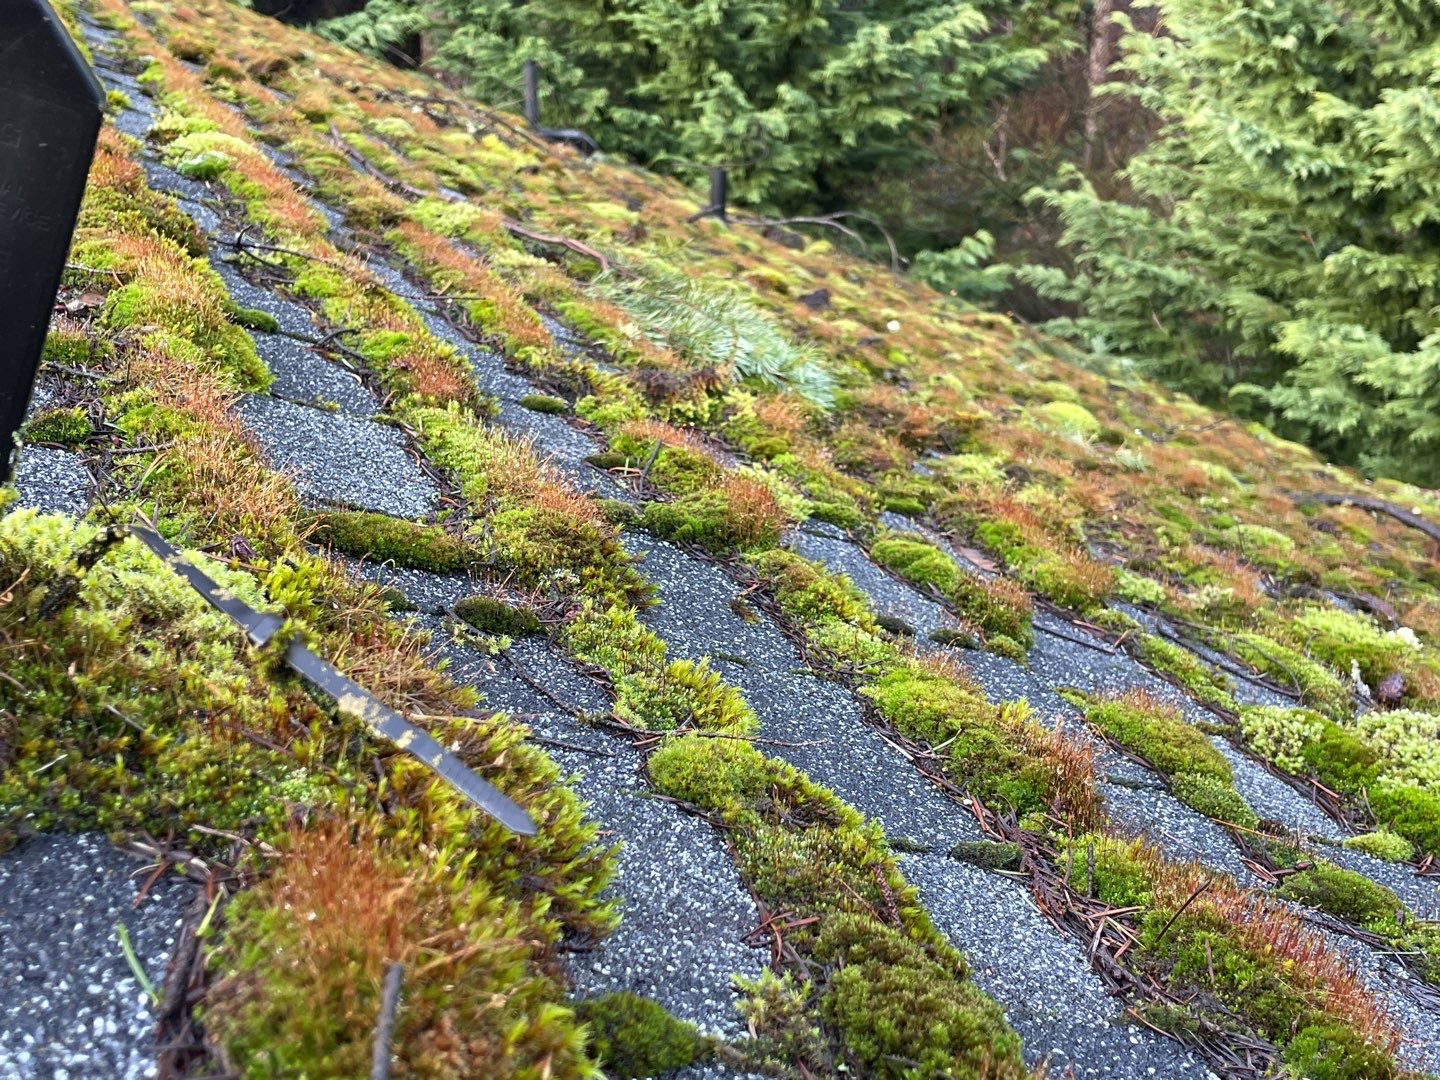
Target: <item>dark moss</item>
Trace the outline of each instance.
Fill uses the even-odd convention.
[[[607,450],[590,455],[585,459],[590,465],[603,470],[610,470],[620,468],[634,461],[626,454]]]
[[[521,398],[519,403],[525,408],[537,412],[549,414],[561,414],[569,412],[569,405],[563,399],[549,395],[537,393],[531,393]]]
[[[990,870],[1013,870],[1019,868],[1020,858],[1020,847],[1016,844],[983,840],[958,842],[949,852],[950,857]]]
[[[497,597],[485,595],[472,595],[460,599],[454,606],[455,615],[482,633],[515,637],[542,632],[542,625],[535,613],[527,608],[514,606]]]
[[[475,562],[475,552],[468,544],[440,528],[369,512],[355,511],[337,511],[317,515],[314,539],[350,556],[392,563],[398,566],[440,573],[461,572]]]
[[[916,636],[916,631],[914,627],[903,619],[889,615],[882,614],[876,616],[875,621],[880,628],[897,636],[910,637]]]
[[[930,633],[928,637],[933,643],[949,647],[974,649],[979,648],[980,643],[973,633],[965,630],[951,627],[940,627]]]
[[[677,1020],[655,1001],[627,991],[622,991],[580,1002],[576,1007],[577,1018],[589,1028],[591,1049],[597,1063],[607,1075],[617,1080],[658,1076],[710,1056],[713,1048],[693,1025]]]
[[[618,499],[606,498],[598,500],[608,522],[619,528],[624,528],[636,525],[641,521],[641,513],[631,504]]]

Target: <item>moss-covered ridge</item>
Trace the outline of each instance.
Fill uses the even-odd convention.
[[[611,673],[624,719],[642,727],[686,730],[652,757],[652,775],[732,827],[749,877],[776,899],[816,905],[827,929],[799,936],[807,954],[843,974],[820,987],[826,1024],[856,1061],[879,1068],[914,1038],[871,1027],[887,1016],[925,1017],[926,1062],[977,1065],[980,1046],[1013,1063],[1014,1040],[964,981],[959,960],[910,907],[880,837],[864,838],[829,797],[744,744],[703,734],[744,734],[745,704],[705,667],[672,662],[633,619],[644,586],[620,557],[601,509],[534,470],[534,458],[484,427],[485,404],[454,357],[355,264],[322,243],[323,226],[218,100],[235,101],[272,141],[283,142],[352,225],[404,255],[466,320],[607,434],[618,474],[642,480],[649,528],[722,554],[742,549],[758,560],[816,644],[864,679],[883,720],[922,744],[953,746],[953,776],[992,803],[1092,822],[1087,765],[1022,713],[990,708],[953,666],[917,663],[844,603],[842,583],[784,589],[781,578],[805,572],[772,550],[783,526],[811,515],[868,533],[882,507],[920,516],[979,547],[1040,597],[1083,611],[1097,608],[1114,584],[1108,553],[1124,552],[1146,601],[1223,632],[1262,611],[1267,642],[1286,639],[1306,605],[1275,602],[1256,586],[1378,588],[1377,570],[1423,610],[1431,584],[1412,547],[1385,524],[1304,564],[1281,539],[1293,525],[1268,483],[1203,435],[1207,418],[1138,386],[1113,394],[1007,324],[961,313],[814,244],[797,252],[748,233],[679,225],[686,193],[606,164],[587,170],[493,128],[474,137],[486,114],[429,86],[216,4],[133,8],[158,20],[147,83],[161,89],[167,112],[156,138],[176,165],[223,183],[270,240],[301,253],[271,260],[331,323],[359,323],[357,350],[436,462],[457,476],[473,511],[466,545],[542,590],[585,600],[565,636],[572,648]],[[710,362],[695,338],[650,323],[601,277],[594,256],[534,235],[577,239],[644,283],[657,256],[699,283],[740,277],[758,309],[795,340],[813,346],[837,383],[829,411],[806,395]],[[199,436],[219,417],[191,410],[194,371],[218,370],[234,382],[209,383],[215,399],[264,381],[226,326],[244,318],[221,307],[217,323],[202,297],[166,319],[176,333],[141,343],[168,366],[172,398],[133,402],[132,437],[161,444],[175,432]],[[177,521],[224,542],[212,509],[239,512],[184,472],[208,460],[195,452],[159,460]],[[1424,704],[1428,641],[1400,667],[1336,642],[1313,660],[1342,681],[1353,659],[1376,684],[1401,673],[1408,703]],[[277,496],[270,512],[244,525],[280,553],[294,547],[293,494],[256,469]],[[1294,1041],[1349,1045],[1357,1061],[1386,1040],[1338,1011]],[[570,354],[548,334],[535,309],[556,313],[602,345],[617,374]],[[837,869],[864,902],[839,911],[820,883],[788,878],[812,865]],[[1266,448],[1276,477],[1302,491],[1312,482],[1305,457]],[[1234,518],[1204,536],[1175,522],[1231,500]],[[266,902],[258,893],[234,940],[267,941]],[[277,1002],[236,994],[234,1038]],[[779,980],[754,989],[755,1001],[803,1001],[809,992]],[[108,333],[145,333],[118,300]],[[241,431],[217,443],[240,464],[250,461]],[[571,1022],[559,1011],[547,1031],[574,1048]],[[1370,564],[1344,562],[1373,541],[1380,553]],[[749,460],[740,464],[714,448],[717,437]],[[945,587],[945,598],[964,611],[967,598]],[[927,564],[897,556],[897,573]],[[774,1036],[795,1047],[795,1025]],[[1137,475],[1154,489],[1135,500]],[[457,203],[441,185],[474,197]],[[315,603],[303,588],[286,598]]]

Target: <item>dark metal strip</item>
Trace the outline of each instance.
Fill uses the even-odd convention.
[[[416,726],[311,651],[298,638],[288,643],[283,659],[309,683],[334,699],[341,710],[359,718],[371,731],[418,759],[491,817],[515,833],[526,836],[536,835],[537,827],[525,810],[459,760],[424,730]],[[257,612],[194,566],[152,529],[131,525],[131,531],[206,600],[242,627],[251,643],[263,646],[284,625],[280,616]]]

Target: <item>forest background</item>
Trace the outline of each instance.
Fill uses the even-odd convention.
[[[1013,0],[368,0],[252,0],[253,6],[406,65],[422,67],[498,106],[517,107],[523,63],[535,59],[545,72],[544,122],[586,130],[605,151],[701,185],[711,165],[726,165],[735,198],[775,218],[851,212],[877,255],[892,238],[910,273],[963,302],[1011,312],[1076,341],[1097,365],[1132,367],[1208,404],[1218,404],[1368,473],[1440,486],[1440,5],[1424,0],[1158,0]]]

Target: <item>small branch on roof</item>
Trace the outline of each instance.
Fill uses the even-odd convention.
[[[902,269],[898,248],[891,234],[877,219],[857,211],[838,211],[830,214],[815,216],[799,216],[775,219],[745,219],[745,223],[761,227],[780,226],[799,224],[811,224],[835,229],[864,247],[865,242],[857,230],[842,223],[844,219],[850,218],[870,224],[881,233],[888,247],[892,272],[899,274]]]
[[[562,246],[582,256],[594,259],[599,263],[602,272],[608,271],[611,267],[608,258],[596,249],[579,241],[567,237],[553,236],[537,233],[526,228],[513,220],[504,219],[506,229],[514,235],[540,243]]]
[[[1291,497],[1297,501],[1311,501],[1331,506],[1349,506],[1389,515],[1402,523],[1423,533],[1440,543],[1440,526],[1428,521],[1417,514],[1398,505],[1381,499],[1365,495],[1298,492],[1291,492]]]

